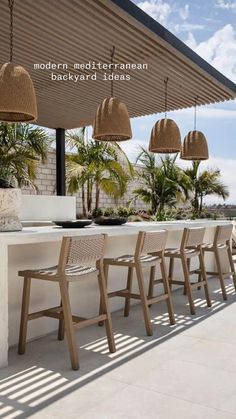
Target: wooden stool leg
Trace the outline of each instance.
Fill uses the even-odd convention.
[[[104,268],[100,268],[99,271],[98,280],[100,292],[100,306],[101,314],[106,314],[107,318],[106,317],[105,324],[107,337],[109,349],[111,353],[114,353],[116,350],[115,344],[112,327],[112,323],[108,300],[106,283],[104,274],[103,269]]]
[[[139,287],[141,303],[142,307],[145,324],[146,330],[148,336],[152,336],[153,335],[153,331],[150,319],[150,315],[148,306],[147,299],[145,292],[144,283],[143,278],[142,269],[139,263],[137,261],[135,266],[136,270],[136,273]]]
[[[21,318],[19,335],[18,352],[19,354],[23,354],[25,353],[25,349],[27,332],[28,314],[29,310],[30,294],[31,282],[31,278],[24,277],[23,292],[22,299]]]
[[[184,275],[185,284],[188,298],[190,307],[190,312],[193,316],[195,313],[195,307],[193,299],[192,290],[189,275],[188,266],[186,258],[183,255],[181,258],[183,271]]]
[[[173,325],[175,324],[175,319],[172,301],[172,298],[168,280],[166,269],[165,261],[164,257],[161,258],[161,262],[160,264],[163,282],[164,290],[165,294],[169,295],[168,296],[167,301],[168,314],[169,313],[170,324]]]
[[[172,290],[172,282],[173,278],[174,266],[174,258],[171,257],[169,263],[169,271],[168,278],[169,282],[170,290]]]
[[[198,282],[200,283],[202,280],[202,274],[203,273],[199,272],[198,277]],[[200,285],[196,288],[199,290],[201,290],[201,285]],[[203,261],[204,259],[204,253],[203,255]],[[204,265],[205,267],[205,264]]]
[[[127,288],[129,293],[132,291],[133,273],[133,268],[131,267],[128,268],[127,284]],[[130,308],[130,298],[129,296],[125,298],[124,316],[127,317],[129,316]]]
[[[67,338],[69,351],[70,355],[72,369],[74,370],[78,370],[79,368],[79,363],[77,350],[76,343],[75,333],[73,323],[70,303],[69,296],[68,287],[66,282],[64,279],[60,278],[59,283],[60,288],[64,319],[65,325],[65,330]]]
[[[222,291],[222,295],[224,300],[227,300],[227,295],[224,280],[224,278],[221,266],[220,257],[219,253],[217,248],[215,248],[214,252],[216,261],[217,269],[219,277],[221,287]]]
[[[235,290],[236,292],[236,276],[234,263],[231,250],[230,245],[228,245],[227,248],[227,252],[230,265],[230,267],[232,274],[233,282],[234,284]]]
[[[58,340],[64,340],[65,332],[65,326],[64,319],[60,319],[59,321],[58,334]],[[62,307],[62,300],[60,303],[60,307]],[[67,285],[67,289],[69,285],[69,284],[68,282]]]
[[[103,270],[104,272],[105,282],[106,286],[106,290],[107,290],[108,278],[109,266],[108,264],[104,264]],[[99,314],[102,314],[102,310],[103,310],[102,306],[102,302],[101,295],[100,293],[100,301]],[[104,321],[100,321],[99,320],[98,324],[101,328],[104,324]]]
[[[148,294],[148,298],[152,298],[153,297],[154,289],[154,283],[156,271],[156,266],[151,266],[150,271],[149,287]],[[151,304],[147,305],[150,307],[153,305]]]
[[[205,266],[204,259],[202,250],[200,250],[199,258],[201,274],[203,278],[204,282],[205,280],[204,288],[207,304],[208,307],[211,307],[212,305],[209,293],[208,281]]]
[[[190,268],[191,260],[189,259],[187,259],[187,262],[188,272],[190,272]],[[184,286],[183,295],[186,295],[187,293],[186,285],[184,282]]]

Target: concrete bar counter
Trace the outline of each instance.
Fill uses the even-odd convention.
[[[164,229],[169,230],[167,247],[178,247],[184,227],[198,227],[202,226],[206,227],[205,242],[212,242],[216,225],[228,224],[228,221],[218,221],[201,220],[199,221],[147,222],[128,223],[122,226],[109,227],[92,225],[81,229],[64,229],[55,226],[37,227],[26,227],[20,232],[0,233],[0,367],[6,366],[8,361],[8,347],[17,344],[19,327],[23,280],[17,276],[18,271],[23,269],[48,267],[57,264],[61,240],[64,235],[90,235],[100,233],[108,233],[108,244],[106,256],[115,256],[133,253],[138,231],[153,231]],[[84,316],[89,316],[97,313],[99,304],[97,290],[97,284],[95,280],[88,281],[83,279],[71,285],[72,309]],[[34,280],[32,284],[30,312],[58,305],[60,300],[58,284],[39,281]],[[29,323],[28,339],[34,339],[56,329],[58,324],[55,319],[39,319]],[[109,290],[120,288],[125,285],[126,277],[126,270],[118,269],[110,269],[109,280]],[[124,306],[124,301],[120,297],[110,300],[112,312]],[[208,258],[207,263],[212,271],[213,265],[213,260]],[[178,265],[175,274],[182,278],[182,273]],[[148,277],[148,270],[144,275]]]

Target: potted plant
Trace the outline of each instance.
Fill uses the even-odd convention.
[[[97,208],[93,210],[92,215],[95,223],[101,225],[121,225],[126,223],[127,221],[127,214],[125,217],[123,212],[122,214],[120,210],[119,212],[119,208],[107,207],[109,208]]]
[[[11,178],[10,172],[7,168],[1,167],[0,170],[0,231],[18,231],[22,229],[21,222],[20,224],[19,216],[21,208],[21,191],[19,188],[15,188],[10,182],[10,176]]]
[[[21,186],[30,186],[36,189],[35,183],[37,163],[40,159],[43,163],[46,159],[47,149],[49,141],[48,136],[44,130],[39,128],[35,128],[27,124],[12,124],[0,123],[0,231],[18,231],[22,229],[19,219],[21,208]]]

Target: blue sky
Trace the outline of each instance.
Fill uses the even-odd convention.
[[[200,0],[196,1],[174,0],[131,0],[137,5],[163,25],[225,75],[236,83],[236,0]],[[198,109],[197,128],[205,133],[208,140],[210,155],[210,159],[202,164],[202,168],[207,167],[220,168],[223,180],[230,188],[230,197],[226,203],[236,203],[236,101],[230,101]],[[148,144],[151,129],[156,120],[164,116],[158,115],[132,119],[132,125],[134,142],[130,141],[121,145],[133,160],[137,152],[137,144],[144,145]],[[178,123],[183,137],[193,126],[193,110],[188,109],[167,114]],[[216,198],[212,197],[207,202],[223,202]],[[186,165],[185,162],[180,161],[180,165]]]

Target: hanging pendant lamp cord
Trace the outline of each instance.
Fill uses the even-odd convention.
[[[196,116],[197,112],[197,96],[195,99],[195,103],[194,107],[195,105],[194,114],[194,130],[196,130],[196,118],[197,114]]]
[[[110,73],[112,77],[113,71],[113,65],[115,50],[115,46],[113,46],[111,53],[111,64]],[[111,97],[113,97],[114,93],[113,77],[112,79],[111,77]]]
[[[169,81],[168,77],[164,80],[165,90],[165,120],[167,116],[168,97],[168,79]]]
[[[10,11],[10,62],[14,61],[13,60],[13,12],[14,0],[8,0],[8,3]]]

